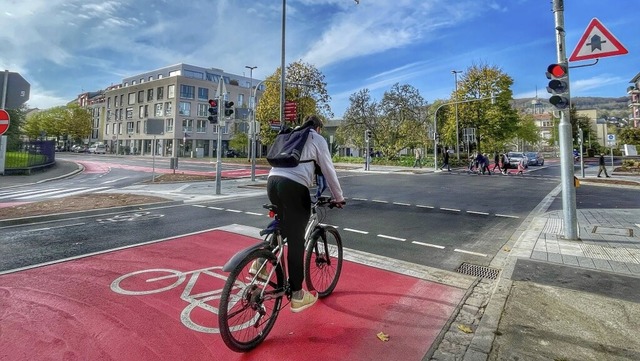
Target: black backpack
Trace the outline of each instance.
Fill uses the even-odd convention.
[[[312,128],[312,123],[309,123],[295,129],[288,127],[281,129],[269,151],[266,158],[270,165],[274,167],[287,167],[285,168],[295,167],[302,162],[310,162],[313,160],[300,160],[302,150],[308,138],[309,133]]]

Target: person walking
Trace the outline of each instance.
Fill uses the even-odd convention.
[[[609,178],[611,178],[610,177],[607,172],[607,170],[605,164],[604,153],[600,153],[599,160],[599,170],[597,176],[597,177],[601,177],[601,173],[604,171],[606,177]]]
[[[443,157],[443,164],[440,168],[442,171],[445,166],[447,167],[447,171],[451,172],[451,171],[449,163],[449,158],[450,156],[448,147],[445,147]]]
[[[508,174],[508,170],[510,167],[510,161],[507,153],[503,153],[502,156],[502,167],[503,175],[507,175]]]
[[[525,159],[523,156],[518,162],[517,167],[518,171],[517,174],[523,175],[523,173],[525,169],[526,165],[525,164]]]
[[[318,165],[333,196],[333,203],[337,208],[342,208],[344,203],[344,196],[331,157],[326,140],[319,133],[323,125],[322,120],[316,115],[310,115],[305,118],[304,126],[313,126],[301,153],[301,159],[308,160],[313,160],[313,162],[302,162],[294,167],[272,167],[267,180],[267,193],[269,201],[276,206],[280,214],[282,234],[287,240],[288,249],[287,254],[287,265],[289,269],[289,280],[292,293],[290,306],[291,312],[300,312],[312,306],[317,300],[317,295],[303,289],[304,271],[303,265],[304,257],[305,229],[310,218],[311,208],[311,198],[309,189],[313,184],[315,173],[315,165]],[[251,267],[256,273],[260,266],[255,260]]]
[[[415,159],[414,161],[413,168],[417,167],[422,168],[421,160],[422,156],[422,153],[420,148],[415,148],[414,151],[414,155]]]
[[[495,152],[494,157],[494,163],[493,172],[495,172],[497,168],[501,173],[502,171],[502,167],[501,169],[499,162],[500,164],[500,157],[501,159],[499,152]]]

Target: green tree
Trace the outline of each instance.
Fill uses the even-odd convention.
[[[619,144],[626,144],[635,145],[636,147],[640,147],[640,128],[624,127],[626,128],[621,129],[618,135]]]
[[[513,84],[513,79],[496,66],[490,66],[486,64],[475,64],[466,69],[460,80],[457,93],[453,92],[452,99],[459,101],[458,108],[458,128],[461,134],[464,128],[475,128],[477,149],[490,151],[495,150],[489,148],[498,147],[514,140],[520,119],[516,110],[511,106],[512,92],[510,88]],[[455,130],[455,112],[450,109],[446,114],[446,126],[442,128],[447,132],[443,135],[448,144],[455,144],[456,135]],[[483,147],[483,142],[487,142],[487,147]],[[453,109],[454,105],[448,106]]]
[[[59,137],[66,134],[73,140],[78,141],[88,138],[91,134],[92,127],[91,120],[91,115],[88,110],[82,108],[76,104],[72,104],[68,106],[60,106],[41,111],[28,118],[23,127],[23,132],[31,139],[35,139],[44,134],[48,137]]]
[[[236,131],[235,133],[234,131],[233,137],[230,139],[229,144],[230,148],[234,150],[246,150],[248,142],[248,137],[246,133]]]
[[[583,141],[586,145],[586,140],[591,139],[597,139],[597,135],[591,126],[593,120],[589,117],[585,115],[578,115],[576,105],[572,104],[569,110],[569,114],[571,127],[572,146],[577,149],[579,147],[578,140],[578,129],[581,128],[583,132]],[[560,118],[554,118],[554,129],[550,141],[549,139],[550,144],[560,144],[559,139],[559,128]]]
[[[364,134],[365,130],[371,130],[373,142],[369,145],[382,151],[388,159],[395,158],[402,149],[409,147],[423,147],[427,139],[425,123],[426,119],[425,102],[417,89],[409,85],[402,85],[395,83],[390,90],[385,92],[380,103],[372,100],[368,89],[364,89],[350,96],[350,105],[345,112],[343,123],[338,130],[339,141],[348,141],[360,147],[365,147]]]
[[[316,114],[326,119],[333,117],[329,103],[331,99],[327,91],[323,74],[312,65],[297,61],[287,66],[286,71],[285,82],[290,84],[285,87],[285,100],[297,102],[297,109],[298,119],[293,125],[298,125],[307,115]],[[261,125],[260,129],[261,142],[270,145],[278,132],[270,128],[270,121],[280,121],[280,67],[274,73],[265,80],[266,87],[256,107],[256,119]]]
[[[8,129],[4,134],[4,136],[7,136],[7,148],[12,150],[18,148],[21,142],[20,137],[23,128],[26,121],[26,106],[24,105],[17,109],[7,109],[10,119],[10,124]]]

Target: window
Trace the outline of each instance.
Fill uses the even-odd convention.
[[[186,99],[194,99],[195,95],[195,87],[193,86],[186,85],[182,84],[184,85],[180,85],[180,97]]]
[[[135,104],[135,102],[136,94],[132,92],[128,94],[128,105]]]
[[[198,72],[190,70],[185,70],[184,72],[184,76],[186,77],[198,79],[204,79],[204,75],[202,72]]]
[[[114,107],[118,107],[118,96],[115,96],[114,99]]]
[[[236,104],[236,106],[240,106],[239,107],[244,105],[244,94],[238,94],[238,100]]]
[[[144,118],[145,116],[145,106],[141,106],[143,105],[139,106],[139,113],[138,118]]]
[[[111,97],[108,97],[107,100],[107,109],[110,109],[111,107]]]
[[[163,98],[163,93],[164,87],[158,87],[156,91],[157,95],[157,100],[162,100]]]
[[[199,103],[198,105],[197,116],[200,117],[206,117],[208,116],[208,112],[209,104],[205,104]]]
[[[154,113],[156,117],[160,117],[163,116],[163,104],[161,103],[156,103],[155,106],[155,113]]]
[[[127,122],[127,134],[133,134],[134,130],[134,122]]]
[[[109,125],[107,124],[105,124],[105,135],[108,135],[109,133]]]
[[[136,81],[134,80],[132,80],[131,85],[135,85],[136,83]],[[125,83],[125,86],[127,86],[127,83]]]
[[[106,120],[108,121],[112,119],[110,119],[111,117],[111,110],[107,110],[106,115]]]
[[[192,131],[193,123],[193,119],[184,119],[183,122],[183,131],[191,132]]]
[[[207,101],[209,98],[209,89],[207,88],[200,88],[199,86],[198,91],[198,99]]]
[[[145,105],[144,108],[144,117],[148,117],[149,116],[149,112],[148,111],[149,105]]]
[[[181,71],[180,70],[176,70],[174,71],[170,71],[169,73],[169,77],[176,76],[177,76],[181,75]]]
[[[138,133],[139,135],[140,131],[140,121],[137,121],[136,124],[136,133]]]
[[[120,106],[124,105],[124,94],[121,94],[120,96],[120,100],[119,102]]]
[[[197,127],[196,132],[199,133],[205,133],[206,131],[206,125],[207,121],[198,119],[197,122]]]
[[[142,90],[138,92],[138,103],[143,103],[144,101],[144,91]]]
[[[153,76],[149,76],[148,79],[148,81],[153,81]]]
[[[157,79],[162,79],[163,77],[163,75],[162,74],[158,74],[157,77]]]
[[[183,116],[190,116],[191,114],[190,107],[191,103],[189,102],[180,102],[179,105],[179,114]]]
[[[208,73],[206,73],[206,80],[211,81],[217,83],[220,81],[220,76],[216,74]]]
[[[166,121],[165,132],[173,132],[174,124],[174,120],[171,118],[167,118]]]
[[[173,85],[168,85],[168,94],[167,98],[169,99],[173,99],[175,96],[175,85],[171,84]]]
[[[165,116],[171,116],[172,114],[172,103],[170,102],[165,102]]]
[[[133,107],[130,107],[126,108],[126,119],[132,119],[133,117]]]

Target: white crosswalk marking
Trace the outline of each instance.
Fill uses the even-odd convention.
[[[1,194],[0,199],[14,198],[17,197],[25,195],[32,195],[44,193],[51,191],[54,191],[60,189],[58,188],[53,188],[55,189],[34,190],[28,190],[12,192],[5,192],[2,196]]]
[[[84,189],[82,188],[73,188],[71,189],[61,189],[53,191],[35,194],[27,195],[29,196],[13,197],[16,199],[20,200],[24,200],[36,198],[40,197],[41,198],[45,197],[49,197],[53,195],[56,195],[60,193],[65,193],[63,196],[69,195],[64,192],[75,191],[73,190]]]
[[[98,192],[102,190],[110,188],[111,187],[99,187],[95,188],[91,188],[80,190],[74,192],[56,195],[49,198],[58,198],[86,193],[91,192]]]

